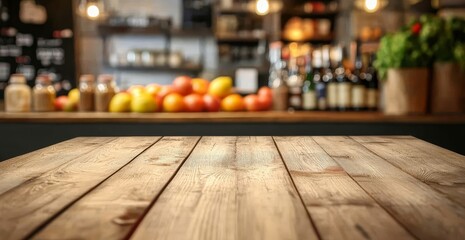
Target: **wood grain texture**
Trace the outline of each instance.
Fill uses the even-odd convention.
[[[442,153],[436,149],[429,150],[428,147],[413,147],[406,143],[413,141],[419,141],[411,137],[382,137],[370,136],[368,137],[351,137],[376,154],[392,164],[446,195],[455,202],[465,207],[465,169],[454,164],[454,162],[465,164],[465,157],[461,155],[461,161],[452,159]]]
[[[30,153],[16,157],[6,161],[0,162],[0,195],[5,192],[23,183],[31,180],[56,167],[68,162],[101,146],[116,138],[112,138],[103,137],[101,138],[77,138],[59,143]]]
[[[124,239],[146,210],[170,180],[199,140],[199,137],[165,137],[140,155],[130,163],[77,202],[33,238],[35,239]]]
[[[167,123],[178,122],[182,123],[201,122],[229,122],[233,123],[242,122],[282,122],[286,123],[301,122],[356,122],[379,123],[391,122],[396,123],[465,123],[465,114],[451,115],[417,115],[389,116],[376,112],[332,112],[310,111],[282,112],[270,111],[264,112],[210,112],[188,113],[112,113],[86,112],[62,112],[40,113],[10,113],[0,112],[0,123],[17,123],[19,122],[30,123],[112,123],[116,122],[131,123],[155,123],[162,122]]]
[[[434,190],[426,184],[413,177],[371,152],[359,143],[348,137],[312,137],[359,185],[411,233],[420,239],[462,239],[465,234],[465,210],[460,205],[456,204],[448,199],[442,194]]]
[[[70,162],[61,165],[33,179],[22,184],[0,196],[0,236],[4,239],[18,239],[26,237],[56,214],[100,183],[158,140],[158,137],[128,137],[124,138],[119,138],[104,145],[94,151],[84,154]]]
[[[312,227],[311,222],[274,145],[271,137],[203,137],[197,146],[155,204],[145,217],[131,239],[220,239],[224,240],[233,239],[317,239]]]
[[[347,174],[311,137],[274,137],[277,146],[303,200],[309,213],[314,221],[320,236],[325,239],[412,239],[411,235],[383,209],[356,183]]]
[[[431,156],[440,158],[444,161],[462,168],[465,168],[465,157],[462,155],[444,148],[438,146],[420,139],[410,136],[400,136],[396,137],[396,141],[401,142],[413,148],[419,149],[425,153],[431,155]]]

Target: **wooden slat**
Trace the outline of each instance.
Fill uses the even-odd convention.
[[[407,137],[371,137],[351,137],[355,140],[367,148],[392,164],[448,196],[448,197],[465,208],[465,168],[457,166],[460,162],[465,163],[465,157],[461,155],[461,159],[451,159],[449,154],[444,154],[436,148],[422,147],[417,148],[405,143],[411,142],[415,138]]]
[[[35,239],[122,239],[127,235],[149,206],[173,176],[198,141],[199,137],[165,137],[135,159],[130,163],[77,202],[57,218],[42,231],[33,238]]]
[[[53,145],[27,154],[16,157],[6,161],[0,162],[0,195],[5,192],[23,183],[31,180],[56,167],[68,162],[101,146],[115,139],[115,138],[104,137],[96,139],[97,138],[76,138]]]
[[[396,219],[407,228],[407,230],[418,238],[423,239],[462,239],[465,234],[465,209],[451,201],[442,194],[434,190],[429,186],[399,169],[383,159],[371,152],[359,143],[348,137],[314,137],[314,139],[360,186]]]
[[[439,158],[443,161],[453,164],[462,168],[465,168],[465,156],[459,154],[425,141],[414,137],[408,136],[394,136],[395,141],[408,145],[414,148],[417,148],[433,157]]]
[[[315,223],[320,236],[325,239],[412,239],[409,233],[386,212],[355,182],[347,174],[311,137],[274,137],[279,150],[310,214]]]
[[[204,137],[197,146],[155,204],[145,217],[131,239],[220,239],[224,240],[233,239],[317,239],[312,227],[311,222],[274,145],[271,137]]]
[[[96,150],[83,155],[67,163],[61,165],[33,179],[22,184],[0,196],[0,236],[4,239],[17,239],[26,237],[52,217],[74,201],[93,188],[130,161],[139,154],[158,140],[158,137],[128,137],[126,138],[119,138],[103,146]]]

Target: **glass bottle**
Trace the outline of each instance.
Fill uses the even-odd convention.
[[[362,62],[360,58],[357,58],[356,62],[355,63],[355,68],[354,72],[350,75],[350,79],[352,83],[351,94],[351,106],[352,110],[359,111],[364,110],[366,106],[366,88],[365,83],[364,81],[366,76],[365,75],[362,71]]]
[[[340,62],[337,69],[335,70],[337,83],[337,107],[339,111],[345,111],[350,110],[351,100],[351,83],[346,74],[342,62]]]
[[[52,82],[50,78],[46,75],[41,75],[36,78],[36,84],[33,89],[33,110],[37,112],[43,112],[54,111],[55,108],[54,105],[56,94],[55,88],[52,86]]]
[[[303,110],[316,110],[317,108],[317,102],[316,89],[314,79],[314,74],[312,68],[312,63],[310,57],[307,58],[306,67],[306,74],[304,83],[302,89],[302,106]]]
[[[114,84],[112,75],[104,74],[99,76],[97,82],[98,82],[95,91],[95,111],[100,112],[108,112],[109,110],[109,105],[111,100],[115,94]]]
[[[287,82],[289,90],[289,108],[293,109],[294,110],[301,110],[302,106],[302,100],[301,96],[302,92],[302,80],[298,65],[297,64],[297,60],[294,56],[290,59],[289,66],[289,76],[287,80]]]
[[[287,77],[285,70],[284,72],[285,65],[285,61],[282,60],[282,42],[274,42],[270,44],[269,56],[270,66],[270,71],[269,82],[268,84],[272,91],[273,105],[273,110],[278,111],[286,111],[288,108],[288,89],[286,81]]]
[[[94,101],[95,87],[94,85],[95,79],[93,75],[83,75],[80,77],[79,84],[80,99],[79,104],[79,111],[83,112],[94,111]]]
[[[29,112],[31,109],[31,102],[32,92],[30,87],[26,83],[26,79],[24,75],[20,74],[13,74],[10,78],[9,84],[5,90],[5,112]]]
[[[368,67],[366,73],[367,96],[367,109],[371,111],[375,111],[378,109],[379,91],[379,83],[377,74],[376,70],[373,66],[373,61],[375,60],[375,56],[376,55],[372,54],[369,61]]]

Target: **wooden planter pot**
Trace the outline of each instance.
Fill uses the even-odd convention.
[[[389,69],[387,80],[384,87],[384,113],[390,115],[422,114],[425,114],[427,110],[428,94],[428,68],[406,68],[404,69]]]
[[[465,112],[465,72],[458,64],[450,63],[434,63],[434,73],[432,83],[432,100],[431,105],[433,113],[460,113]]]

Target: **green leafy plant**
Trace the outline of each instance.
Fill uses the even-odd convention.
[[[465,20],[453,18],[447,20],[431,15],[423,15],[418,19],[413,21],[400,29],[398,32],[384,36],[381,40],[380,47],[377,53],[377,60],[374,64],[383,80],[387,77],[387,70],[390,68],[403,68],[426,67],[430,66],[434,61],[443,62],[458,62],[465,67]]]

